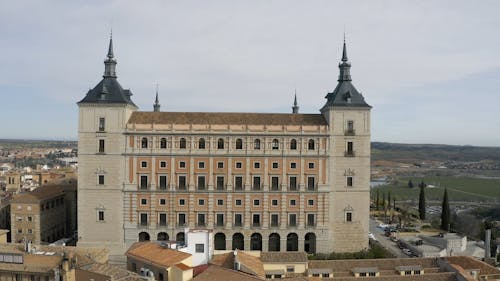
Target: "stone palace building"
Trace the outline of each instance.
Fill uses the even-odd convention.
[[[122,256],[133,242],[148,240],[167,240],[184,241],[184,229],[209,229],[213,234],[214,250],[232,249],[269,251],[344,252],[358,251],[368,247],[370,156],[370,107],[352,83],[345,42],[339,69],[338,86],[326,96],[326,102],[318,114],[300,114],[296,101],[290,113],[161,112],[157,94],[153,111],[140,111],[131,99],[132,93],[119,84],[115,70],[116,65],[111,38],[103,78],[79,103],[78,160],[78,246],[109,247],[111,255]]]

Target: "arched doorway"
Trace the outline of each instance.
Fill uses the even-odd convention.
[[[291,233],[287,235],[287,251],[298,251],[298,235],[295,233]]]
[[[261,234],[257,233],[253,233],[251,236],[251,246],[250,250],[257,250],[261,251],[262,249],[262,238]]]
[[[280,235],[277,233],[273,233],[269,235],[268,251],[280,251]]]
[[[215,250],[226,250],[226,237],[224,233],[216,233],[214,237],[214,246]]]
[[[157,240],[160,241],[168,241],[169,239],[169,237],[167,233],[165,232],[161,232],[157,234]]]
[[[315,253],[316,251],[316,235],[313,233],[308,233],[305,235],[304,246],[304,251],[308,253]]]
[[[139,242],[148,241],[150,240],[150,235],[146,232],[140,232],[139,235]]]
[[[182,243],[182,245],[185,241],[185,233],[183,232],[179,232],[178,234],[177,232],[176,238],[176,242]]]
[[[235,233],[232,238],[232,250],[238,249],[239,250],[244,250],[244,238],[243,234],[239,233]]]

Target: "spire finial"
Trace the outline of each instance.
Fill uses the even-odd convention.
[[[297,114],[299,112],[299,108],[297,100],[297,90],[295,87],[294,102],[294,103],[292,107],[292,112],[293,114]]]
[[[343,48],[342,59],[342,61],[345,62],[349,61],[348,60],[346,48],[346,39],[345,30],[344,32]]]
[[[159,84],[157,82],[156,87],[156,95],[155,102],[153,106],[154,112],[159,112],[160,110],[160,106],[159,102],[158,93]]]
[[[110,39],[109,44],[107,57],[110,59],[114,58],[113,50],[112,33],[112,29],[111,27],[110,35]]]

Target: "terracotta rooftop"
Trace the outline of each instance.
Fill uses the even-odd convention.
[[[154,242],[135,242],[126,253],[127,257],[145,260],[149,262],[160,266],[167,267],[180,263],[191,256],[191,254],[186,253],[162,247],[161,245]]]
[[[261,255],[261,259],[263,263],[276,263],[274,262],[281,263],[307,263],[308,261],[307,254],[304,252],[262,252]]]
[[[35,189],[34,191],[16,194],[15,194],[13,198],[10,202],[15,204],[16,203],[32,203],[37,204],[42,201],[56,197],[64,194],[61,188],[57,186],[51,186],[45,185],[47,186],[42,186]]]
[[[348,260],[309,260],[309,269],[318,268],[331,269],[335,272],[351,272],[354,268],[365,267],[376,267],[380,270],[394,270],[398,266],[414,266],[419,265],[425,268],[434,268],[439,267],[436,258],[421,258],[417,259],[409,258],[401,258],[397,259],[370,259]]]
[[[494,274],[500,274],[500,270],[499,270],[492,266],[486,263],[470,257],[460,256],[455,256],[451,257],[447,257],[443,259],[447,260],[450,264],[455,264],[460,266],[461,267],[466,270],[479,269],[480,271],[479,275]]]
[[[235,262],[239,262],[240,264],[240,271],[250,274],[252,274],[260,277],[264,277],[265,275],[264,269],[261,260],[257,257],[247,254],[241,251],[236,251],[232,253],[236,253],[234,258]]]
[[[133,112],[128,122],[130,124],[217,124],[260,125],[328,125],[322,114],[295,114],[273,113],[226,113],[220,112],[216,113],[212,112]]]
[[[240,271],[233,270],[221,267],[215,265],[211,265],[203,272],[191,280],[196,281],[259,281],[264,280],[263,278],[240,272]]]

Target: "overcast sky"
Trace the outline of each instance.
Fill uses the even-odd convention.
[[[296,88],[301,113],[318,113],[325,101],[325,95],[336,87],[344,28],[346,32],[353,83],[372,107],[372,140],[389,142],[462,144],[500,146],[500,1],[275,1],[233,1],[22,1],[0,0],[0,138],[76,139],[78,110],[76,103],[101,80],[111,25],[112,27],[118,79],[123,87],[132,89],[134,102],[144,111],[151,111],[157,82],[163,111],[290,112]]]

